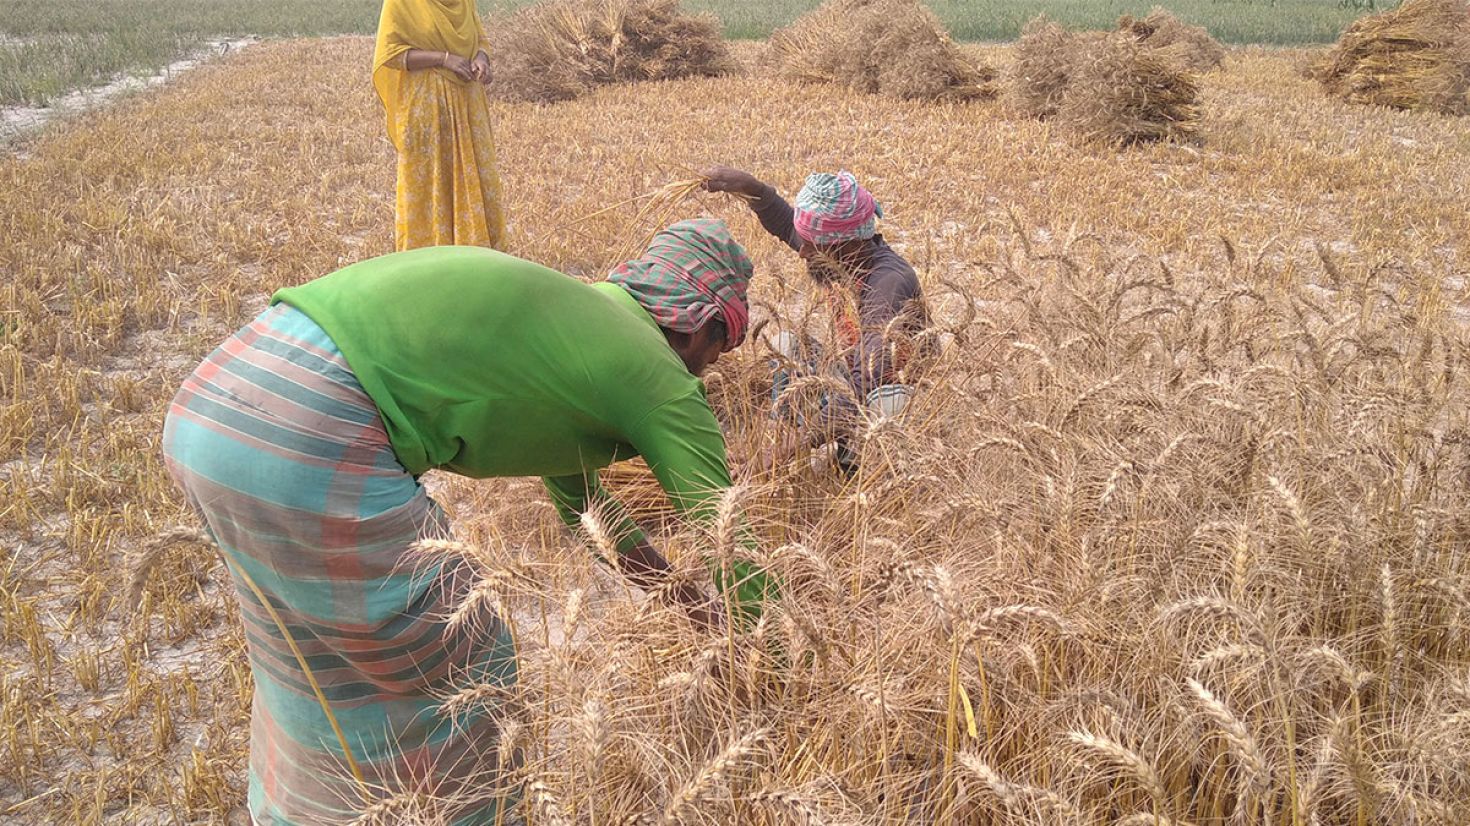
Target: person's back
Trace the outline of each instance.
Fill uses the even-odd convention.
[[[619,286],[603,282],[595,286],[512,256],[476,247],[439,247],[388,255],[278,293],[274,299],[301,309],[330,334],[381,411],[399,459],[415,475],[435,466],[473,477],[574,474],[626,456],[629,436],[641,419],[658,406],[682,399],[703,403],[701,385],[667,345],[658,327]]]

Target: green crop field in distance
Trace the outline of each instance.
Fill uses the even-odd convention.
[[[1088,29],[1112,28],[1121,14],[1141,16],[1159,4],[1189,23],[1205,26],[1221,42],[1285,45],[1334,42],[1345,26],[1364,11],[1345,5],[1339,0],[1126,0],[930,0],[927,4],[944,22],[957,40],[1004,41],[1015,39],[1026,21],[1043,12],[1069,28]],[[724,21],[727,35],[736,38],[762,38],[819,4],[810,0],[684,0],[687,8],[714,11]],[[1395,0],[1377,0],[1379,10],[1396,4]]]
[[[0,104],[43,105],[66,92],[102,83],[122,74],[154,73],[209,41],[244,36],[285,37],[374,31],[381,5],[379,0],[234,0],[0,0]]]

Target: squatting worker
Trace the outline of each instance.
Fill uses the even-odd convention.
[[[902,412],[913,394],[904,372],[912,356],[907,343],[929,323],[915,269],[876,233],[876,220],[882,217],[881,206],[850,172],[810,174],[792,206],[775,189],[747,172],[719,165],[704,172],[704,188],[713,192],[730,192],[743,196],[766,230],[800,254],[813,281],[825,292],[836,342],[847,349],[844,377],[853,389],[853,397],[878,416],[893,416]],[[836,435],[843,446],[838,459],[851,462],[844,432],[853,426],[855,413],[853,401],[829,396],[824,403],[823,422],[812,430],[817,441]],[[782,332],[773,343],[779,353],[796,364],[815,369],[818,354],[790,333]],[[779,395],[790,376],[779,370],[773,393]],[[899,333],[892,342],[886,338],[889,332]]]
[[[167,467],[222,549],[238,591],[255,684],[248,802],[257,824],[340,821],[360,799],[329,720],[254,586],[269,600],[303,653],[371,787],[393,789],[397,780],[431,774],[436,796],[482,795],[453,822],[489,823],[494,815],[493,783],[466,784],[495,749],[491,723],[451,726],[435,715],[435,693],[471,674],[479,682],[513,683],[517,671],[508,634],[498,620],[474,638],[449,631],[443,619],[455,602],[448,582],[465,579],[449,562],[430,577],[403,564],[411,542],[445,532],[444,518],[417,478],[432,467],[472,477],[540,475],[567,522],[605,495],[595,470],[641,453],[680,512],[701,520],[712,517],[718,495],[731,484],[722,435],[697,376],[746,336],[751,262],[721,220],[682,220],[658,234],[642,257],[616,268],[605,282],[590,285],[533,263],[482,248],[442,247],[386,255],[277,293],[268,309],[217,348],[188,378],[170,406],[162,436]],[[620,531],[621,570],[642,587],[660,583],[668,563],[625,518]],[[747,563],[735,563],[725,594],[742,613],[757,613],[769,587],[764,574]],[[710,621],[698,588],[669,589],[699,619]]]
[[[473,0],[385,0],[381,13],[373,65],[373,82],[386,114],[387,134],[397,151],[396,250],[451,244],[500,247],[504,232],[503,204],[490,116],[484,87],[491,82],[488,43]]]

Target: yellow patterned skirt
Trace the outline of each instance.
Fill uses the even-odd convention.
[[[440,68],[403,73],[400,89],[400,146],[398,154],[395,240],[397,251],[436,245],[475,245],[499,248],[505,235],[501,187],[497,172],[491,120],[483,87],[476,83],[463,83]]]

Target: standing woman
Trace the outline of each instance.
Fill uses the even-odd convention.
[[[472,0],[385,0],[380,18],[372,79],[386,111],[387,132],[398,153],[395,244],[398,250],[440,245],[502,246],[504,221],[490,117],[483,87],[491,81],[486,37]]]

